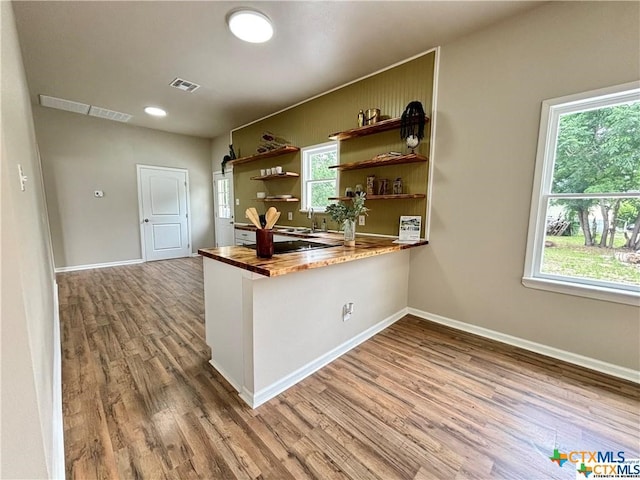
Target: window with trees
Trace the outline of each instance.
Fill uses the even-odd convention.
[[[328,167],[338,164],[338,149],[336,141],[327,143],[303,148],[301,152],[303,177],[302,180],[302,210],[312,209],[316,212],[324,212],[329,203],[328,198],[337,196],[337,171]]]
[[[525,269],[523,283],[527,286],[631,304],[640,303],[640,88],[634,83],[543,102]]]

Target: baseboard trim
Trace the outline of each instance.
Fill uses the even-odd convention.
[[[422,319],[459,330],[520,348],[586,368],[636,383],[640,383],[640,371],[638,371],[559,349],[488,329],[459,321],[439,315],[409,307],[406,312]]]
[[[58,284],[54,281],[53,297],[54,309],[53,342],[53,376],[52,395],[53,393],[52,406],[53,411],[52,420],[53,424],[52,429],[52,455],[50,475],[52,479],[60,480],[64,480],[66,475],[65,470],[64,431],[62,397],[61,345],[60,330],[59,301]]]
[[[281,379],[255,393],[243,388],[240,392],[240,398],[252,408],[256,408],[299,382],[357,346],[388,327],[403,317],[408,313],[406,307],[365,330],[359,334]]]
[[[55,268],[55,273],[60,273],[76,271],[92,269],[105,268],[137,264],[144,263],[144,259],[135,259],[133,260],[128,260],[122,261],[101,263],[95,264],[80,265],[65,267],[61,267]]]
[[[247,405],[253,409],[254,409],[258,406],[254,402],[254,393],[249,390],[243,387],[239,392],[239,396]]]
[[[221,375],[225,378],[225,379],[236,391],[241,392],[243,388],[242,385],[240,385],[234,381],[230,375],[215,362],[211,359],[208,363]]]

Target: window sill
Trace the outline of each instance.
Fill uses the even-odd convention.
[[[326,214],[326,212],[323,208],[322,210],[320,209],[313,208],[313,214]],[[299,212],[301,213],[308,214],[310,210],[308,209],[300,209]]]
[[[599,286],[582,284],[571,282],[545,278],[533,277],[523,277],[522,284],[526,287],[542,290],[594,299],[599,300],[636,306],[640,306],[640,292],[627,291],[620,289],[616,289]]]

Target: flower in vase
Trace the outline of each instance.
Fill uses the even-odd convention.
[[[353,200],[341,201],[337,203],[331,204],[326,207],[326,213],[330,215],[331,219],[339,224],[342,230],[344,227],[345,221],[349,220],[352,221],[356,221],[360,215],[366,215],[369,210],[364,204],[366,199],[366,193],[362,193],[353,197]]]

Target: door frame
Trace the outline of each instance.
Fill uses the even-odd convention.
[[[212,172],[212,183],[214,223],[214,244],[218,247],[218,239],[217,218],[216,202],[217,204],[216,195],[216,175],[228,175],[229,173],[231,182],[230,184],[231,188],[231,198],[232,220],[235,226],[235,194],[233,182],[233,167],[227,167],[224,174],[223,174],[221,170],[217,170]],[[233,237],[235,240],[235,233]]]
[[[190,185],[189,172],[187,168],[167,167],[143,164],[136,164],[138,204],[140,241],[142,258],[144,262],[148,262],[146,252],[144,226],[144,217],[142,197],[141,172],[143,168],[168,171],[181,172],[185,173],[186,184],[185,188],[187,221],[187,237],[188,247],[190,252],[189,256],[193,256],[192,247],[191,222],[190,199]]]

